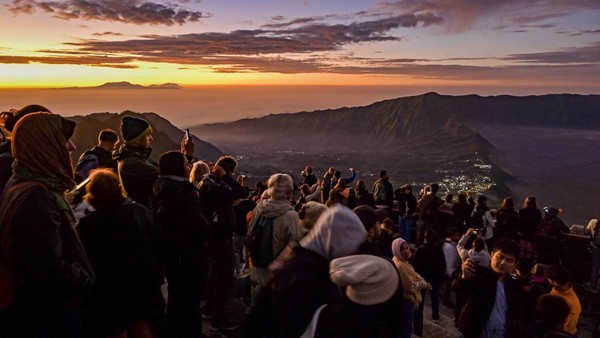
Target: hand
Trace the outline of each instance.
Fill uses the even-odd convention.
[[[475,264],[471,259],[467,259],[462,265],[462,278],[466,280],[470,279],[475,273]]]
[[[426,287],[424,288],[427,290],[432,290],[432,284],[431,283],[427,283]]]
[[[188,138],[184,136],[181,143],[181,152],[185,155],[191,156],[193,157],[195,149],[195,145],[192,138]]]
[[[468,235],[473,235],[474,228],[469,228],[466,233]]]
[[[81,193],[77,190],[73,191],[68,191],[64,193],[64,197],[67,202],[71,205],[73,204],[74,198]]]

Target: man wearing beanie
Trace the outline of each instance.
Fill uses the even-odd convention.
[[[75,168],[76,180],[82,181],[87,178],[92,170],[99,168],[107,168],[111,169],[117,174],[117,162],[112,157],[112,152],[115,146],[119,141],[118,135],[112,129],[105,129],[100,131],[98,138],[98,144],[91,149],[87,150],[81,155]]]
[[[120,129],[124,144],[118,149],[113,152],[113,157],[118,163],[118,174],[123,188],[128,196],[136,202],[146,206],[152,210],[152,191],[153,185],[158,176],[158,164],[149,158],[152,150],[151,146],[153,139],[152,134],[153,130],[149,123],[144,119],[133,116],[124,116],[121,122]],[[182,143],[182,153],[191,156],[193,153],[194,145],[191,139],[185,139]]]
[[[401,306],[402,292],[398,272],[392,263],[382,258],[370,255],[352,255],[331,260],[329,267],[329,274],[332,282],[340,287],[345,287],[345,298],[341,301],[324,305],[316,311],[310,324],[305,332],[305,336],[324,337],[400,337],[402,310]]]

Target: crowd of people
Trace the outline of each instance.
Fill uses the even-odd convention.
[[[370,189],[353,168],[348,176],[331,167],[319,179],[310,165],[304,169],[298,192],[291,176],[279,172],[249,190],[245,176],[236,176],[237,160],[225,155],[213,163],[194,159],[194,141],[185,135],[179,149],[161,154],[158,164],[150,159],[153,128],[146,120],[133,116],[122,117],[120,135],[109,129],[99,131],[98,145],[83,153],[75,165],[69,156],[76,146],[70,141],[77,124],[37,104],[1,114],[0,125],[5,135],[0,148],[0,337],[203,337],[203,321],[212,332],[245,337],[400,337],[423,336],[424,302],[429,293],[433,322],[440,320],[440,305],[454,309],[455,323],[461,337],[576,337],[581,306],[561,257],[562,241],[569,230],[559,217],[560,209],[553,207],[538,208],[535,197],[527,197],[521,209],[516,211],[513,199],[507,196],[497,210],[489,208],[484,194],[473,198],[467,193],[438,197],[439,185],[433,182],[415,195],[409,183],[395,190],[385,169]],[[227,315],[234,282],[248,278],[246,311],[241,319]],[[597,294],[600,259],[600,226],[591,221],[588,228],[594,244],[593,268],[588,290]]]

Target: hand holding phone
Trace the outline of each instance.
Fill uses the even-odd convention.
[[[189,128],[186,128],[185,130],[185,134],[187,139],[190,139],[191,137],[190,133]]]

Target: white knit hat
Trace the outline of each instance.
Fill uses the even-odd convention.
[[[365,305],[371,305],[383,303],[391,298],[397,291],[399,284],[399,278],[397,270],[391,263],[380,257],[369,255],[353,255],[332,260],[330,264],[330,278],[336,285],[347,286],[346,291],[346,296],[352,301],[358,304]]]

